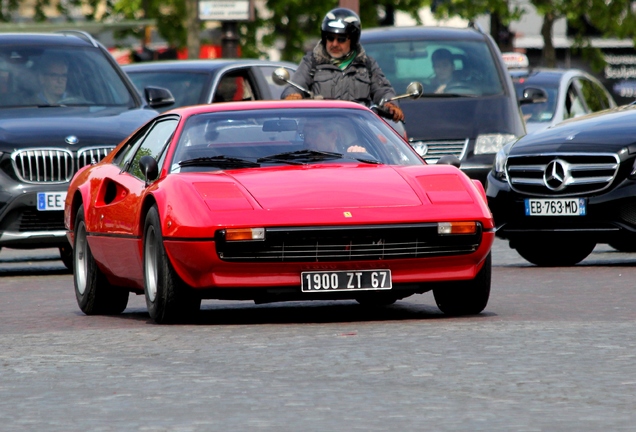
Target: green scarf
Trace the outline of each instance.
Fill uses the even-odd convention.
[[[356,56],[357,55],[357,51],[356,50],[352,50],[348,55],[337,59],[333,58],[331,60],[332,64],[338,66],[341,70],[345,70],[352,62]]]

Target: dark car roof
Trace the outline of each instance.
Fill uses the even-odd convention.
[[[69,31],[70,32],[47,33],[0,33],[0,45],[21,44],[32,46],[62,45],[73,46],[96,46],[89,40],[87,36],[79,32]]]
[[[214,59],[212,60],[186,60],[158,61],[138,63],[126,65],[122,68],[127,72],[138,72],[149,71],[153,72],[160,71],[184,71],[207,72],[223,68],[229,66],[235,67],[240,66],[265,66],[270,65],[275,66],[284,65],[289,67],[296,68],[296,64],[280,61],[272,61],[253,59]]]
[[[606,149],[608,151],[614,151],[621,147],[635,144],[634,135],[634,125],[636,121],[636,105],[631,104],[617,107],[607,110],[564,121],[548,129],[524,136],[512,147],[510,154],[519,153],[539,153],[546,150],[546,146],[555,146],[562,151],[568,148],[582,148],[590,145]]]
[[[471,27],[463,28],[445,27],[412,26],[414,27],[384,27],[368,29],[363,30],[361,38],[364,42],[396,41],[403,40],[416,40],[420,39],[429,40],[483,40],[486,35]]]

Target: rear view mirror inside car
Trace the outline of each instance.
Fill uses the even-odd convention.
[[[279,119],[277,120],[269,120],[264,122],[262,130],[265,132],[271,132],[292,131],[296,131],[298,128],[296,121],[292,119]]]

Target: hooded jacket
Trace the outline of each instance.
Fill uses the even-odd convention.
[[[300,86],[309,90],[315,95],[319,95],[326,99],[332,99],[352,101],[366,105],[379,104],[382,99],[388,99],[396,95],[390,83],[375,60],[366,54],[364,49],[359,43],[356,48],[357,54],[349,66],[343,70],[333,64],[330,57],[320,41],[313,50],[304,56],[298,68],[292,76],[291,81]],[[301,91],[288,84],[282,93],[281,98],[293,93],[299,93],[306,97]]]

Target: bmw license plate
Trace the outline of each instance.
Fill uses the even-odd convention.
[[[64,210],[64,206],[67,192],[42,192],[37,194],[37,209],[40,211],[45,211]]]
[[[566,198],[559,198],[557,199],[525,199],[525,212],[526,216],[582,216],[586,215],[586,199],[582,198],[574,198],[570,199]]]
[[[388,290],[392,288],[391,271],[386,268],[381,270],[364,270],[301,272],[302,287],[302,292],[321,292],[344,291],[371,290]]]

